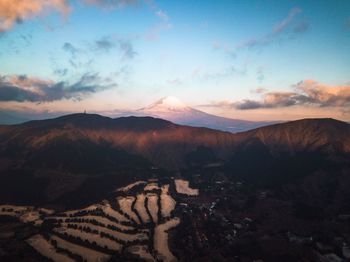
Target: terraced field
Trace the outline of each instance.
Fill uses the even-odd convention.
[[[169,194],[175,191],[174,183],[160,185],[157,181],[139,181],[119,189],[115,193],[115,197],[87,207],[82,209],[70,210],[63,212],[56,212],[52,210],[31,207],[4,205],[0,206],[0,215],[16,217],[24,223],[28,223],[44,231],[40,234],[34,235],[27,239],[27,243],[43,256],[57,262],[66,261],[77,261],[100,262],[107,261],[114,255],[124,255],[133,256],[146,261],[177,261],[176,257],[172,253],[168,244],[168,231],[176,226],[182,221],[173,215],[176,205],[176,200]],[[174,187],[171,192],[170,187]]]

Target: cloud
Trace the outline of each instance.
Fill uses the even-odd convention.
[[[197,80],[206,82],[209,81],[215,81],[217,82],[222,80],[223,79],[235,76],[242,76],[246,75],[247,71],[246,66],[241,68],[239,68],[233,65],[231,65],[218,69],[219,70],[207,71],[204,70],[200,67],[196,67],[186,75],[180,77],[176,77],[168,80],[167,82],[170,84],[182,84],[189,81]]]
[[[291,9],[286,17],[275,25],[270,32],[260,37],[253,37],[245,40],[237,45],[236,49],[259,47],[265,46],[271,44],[276,40],[280,40],[283,35],[289,33],[289,36],[305,32],[309,29],[309,25],[307,21],[299,21],[292,29],[292,25],[296,18],[302,11],[300,8],[296,7]]]
[[[156,10],[156,14],[161,20],[165,21],[168,21],[169,20],[169,16],[163,11],[162,10],[158,10],[157,12]]]
[[[0,32],[6,31],[10,29],[15,25],[21,23],[25,20],[31,19],[38,16],[47,14],[48,13],[54,11],[60,12],[61,14],[66,15],[70,12],[71,8],[66,0],[15,0],[0,0]]]
[[[262,87],[260,87],[256,88],[257,89],[250,91],[253,93],[261,94],[267,92],[267,89],[266,89]]]
[[[262,93],[262,99],[256,100],[245,99],[241,101],[229,102],[231,101],[221,101],[202,106],[211,107],[234,108],[240,110],[245,110],[263,108],[278,108],[289,107],[298,105],[320,107],[335,107],[348,108],[350,105],[350,85],[334,86],[323,84],[313,80],[305,80],[294,85],[295,92],[267,92],[262,89],[257,89],[257,93]]]
[[[79,100],[84,97],[116,85],[102,78],[97,74],[84,74],[79,80],[72,84],[63,81],[59,82],[55,82],[50,80],[46,80],[34,77],[30,77],[23,75],[0,76],[0,102],[10,101],[25,102],[25,101],[34,102],[48,102],[65,99],[70,99]]]
[[[346,22],[345,24],[347,29],[350,30],[350,17],[349,17]]]
[[[59,76],[62,77],[67,75],[69,70],[66,68],[57,68],[53,70],[53,72],[54,74]]]
[[[311,99],[312,99],[315,104],[322,106],[350,106],[350,85],[334,86],[319,83],[313,80],[307,80],[299,82],[295,87],[301,91]]]
[[[99,52],[108,53],[113,49],[118,48],[121,54],[123,59],[132,59],[138,54],[135,50],[131,40],[125,38],[115,37],[104,37],[95,41],[91,47],[90,51],[101,53]]]
[[[85,49],[76,47],[76,46],[69,42],[66,42],[62,47],[63,50],[69,54],[69,64],[74,68],[78,68],[89,67],[93,62],[94,61],[89,55]]]
[[[296,7],[292,9],[291,9],[288,14],[282,21],[275,25],[273,29],[273,33],[275,33],[275,34],[283,32],[285,29],[286,31],[287,26],[291,23],[295,16],[302,12],[302,11],[300,8]]]
[[[172,79],[168,80],[168,83],[172,85],[181,85],[182,84],[182,80],[179,78],[174,78],[176,79]]]
[[[294,33],[302,33],[308,31],[310,27],[310,25],[307,21],[303,21],[299,23],[294,27],[294,30],[293,28]]]
[[[71,54],[72,57],[76,57],[76,56],[80,51],[81,53],[81,50],[77,48],[72,44],[68,42],[67,43],[66,41],[62,47],[63,50]]]
[[[72,7],[69,0],[0,0],[0,32],[4,32],[9,30],[17,24],[23,23],[23,21],[46,15],[52,12],[58,12],[65,16],[66,16],[72,11]],[[118,9],[123,8],[130,5],[135,5],[139,3],[139,0],[78,0],[87,5],[93,5],[101,8],[110,9]],[[162,15],[166,16],[165,13],[161,13],[158,15]]]
[[[108,38],[106,37],[100,39],[95,41],[94,45],[94,49],[97,51],[109,52],[111,49],[115,48],[116,44]]]
[[[150,0],[145,0],[145,1],[154,13],[160,20],[160,22],[151,27],[146,34],[145,38],[148,40],[153,41],[158,39],[159,38],[159,34],[163,31],[168,30],[172,28],[172,24],[171,24],[169,15],[163,10],[159,9],[154,1]]]
[[[259,83],[260,81],[260,83],[265,79],[264,68],[264,67],[260,66],[259,68],[258,66],[256,73],[256,77]]]
[[[93,5],[104,8],[109,9],[118,9],[123,8],[130,5],[135,5],[139,3],[139,1],[137,0],[82,0],[82,2],[89,5]]]
[[[123,58],[128,59],[133,59],[137,54],[137,53],[134,49],[133,45],[132,44],[129,40],[125,40],[119,40],[119,47],[122,54]]]
[[[240,102],[233,103],[233,107],[237,109],[244,110],[262,108],[269,108],[286,107],[303,104],[311,102],[311,100],[306,96],[291,92],[271,92],[265,94],[263,99],[262,101],[250,100],[244,100]]]
[[[219,80],[224,78],[233,76],[234,75],[238,75],[243,76],[241,75],[246,75],[247,71],[246,65],[245,67],[239,68],[233,65],[229,66],[228,66],[220,70],[212,72],[206,72],[199,76],[202,80]]]

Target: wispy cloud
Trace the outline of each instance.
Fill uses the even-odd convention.
[[[163,31],[171,29],[173,25],[172,24],[170,20],[170,16],[163,10],[158,7],[154,1],[150,0],[145,0],[145,1],[153,12],[159,18],[160,22],[151,27],[146,34],[146,39],[151,41],[156,40],[159,38],[159,34]]]
[[[196,80],[203,82],[213,81],[218,82],[222,80],[223,79],[232,77],[237,76],[243,76],[247,73],[246,68],[239,68],[233,65],[216,70],[208,71],[206,71],[199,67],[195,68],[190,72],[188,72],[188,74],[169,79],[167,82],[168,84],[177,85],[190,82]]]
[[[181,85],[182,84],[182,80],[179,78],[174,78],[176,79],[172,79],[168,80],[168,83],[172,85]]]
[[[92,47],[92,51],[108,53],[109,52],[114,48],[118,48],[121,54],[123,60],[124,59],[132,59],[138,54],[135,50],[131,39],[114,36],[112,37],[104,37],[97,40],[93,43]]]
[[[108,9],[114,9],[123,8],[130,5],[135,5],[139,3],[139,1],[137,0],[82,0],[82,2],[89,5],[93,5]]]
[[[308,22],[305,20],[300,22],[293,28],[293,32],[296,33],[303,33],[309,30],[310,26],[309,22]]]
[[[54,69],[54,73],[53,71],[54,74],[59,76],[62,77],[67,75],[69,71],[67,68],[58,68]]]
[[[82,51],[69,42],[65,42],[62,47],[63,50],[71,54],[72,57],[76,57],[78,53],[82,52]]]
[[[279,22],[273,27],[271,31],[260,37],[253,37],[249,39],[245,40],[237,45],[236,49],[248,48],[259,47],[265,46],[271,44],[277,40],[281,40],[281,37],[287,33],[289,33],[289,37],[296,34],[302,33],[308,30],[309,26],[308,22],[304,20],[300,21],[295,21],[297,16],[303,11],[300,8],[296,7],[291,9],[288,14],[283,20]]]
[[[69,64],[74,68],[79,68],[88,67],[93,63],[93,59],[87,53],[85,49],[76,46],[69,42],[67,42],[63,44],[62,48],[69,56]]]
[[[264,69],[264,68],[265,67],[261,66],[257,68],[256,73],[256,77],[258,81],[259,82],[261,83],[265,78]]]
[[[252,60],[250,52],[247,57],[244,63],[242,59],[238,59],[242,53],[243,50],[261,51],[266,47],[276,43],[281,43],[285,41],[288,41],[309,30],[310,25],[304,18],[300,17],[302,10],[298,7],[296,7],[291,9],[285,17],[274,25],[268,32],[259,36],[253,36],[247,39],[242,40],[235,45],[233,43],[229,43],[218,40],[215,40],[212,44],[213,51],[220,51],[235,61],[235,66],[229,66],[220,73],[213,76],[216,78],[225,77],[234,74],[245,74],[249,71],[248,65]],[[256,69],[256,79],[260,84],[265,78],[264,68],[261,66]]]
[[[288,107],[298,105],[324,107],[339,107],[348,108],[350,105],[350,85],[334,86],[323,84],[313,80],[305,80],[294,85],[295,92],[267,92],[263,89],[256,91],[262,94],[262,98],[259,100],[255,100],[245,99],[241,101],[222,101],[209,104],[202,106],[211,107],[233,108],[241,110],[245,110],[263,108],[277,108]]]
[[[102,78],[97,74],[92,74],[86,73],[77,81],[71,84],[64,81],[59,82],[21,75],[0,76],[0,101],[12,101],[23,102],[27,101],[32,102],[48,102],[65,99],[70,99],[79,100],[86,96],[116,85],[110,81]]]
[[[345,23],[347,29],[350,30],[350,16]]]
[[[165,21],[168,21],[169,20],[169,16],[162,10],[158,10],[157,12],[156,10],[156,14],[161,20]]]
[[[273,31],[274,34],[277,34],[282,32],[285,31],[289,24],[291,23],[295,16],[302,12],[302,11],[300,8],[296,7],[292,9],[291,9],[286,17],[280,22],[274,26]]]
[[[133,45],[132,45],[131,41],[127,40],[123,39],[125,40],[119,40],[119,47],[122,54],[123,58],[129,59],[133,59],[137,54],[137,53],[134,49]]]

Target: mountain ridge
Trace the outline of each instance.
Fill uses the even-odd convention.
[[[81,139],[89,141],[97,145],[103,141],[114,147],[133,154],[139,154],[155,164],[167,167],[178,167],[184,164],[184,156],[198,147],[203,146],[211,148],[221,158],[225,159],[239,146],[253,140],[257,140],[271,150],[293,152],[306,150],[311,151],[320,149],[327,146],[345,153],[350,152],[350,126],[346,123],[338,120],[322,119],[306,119],[273,125],[235,134],[211,129],[178,125],[166,120],[149,117],[123,117],[114,119],[94,114],[72,114],[53,119],[30,121],[23,124],[8,126],[0,126],[0,144],[4,148],[8,148],[14,143],[23,148],[41,148],[51,141],[63,139],[72,143]]]

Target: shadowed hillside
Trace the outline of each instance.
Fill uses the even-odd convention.
[[[207,165],[216,162],[221,162],[226,172],[257,185],[274,185],[305,176],[318,170],[337,170],[349,165],[350,139],[350,126],[346,123],[331,119],[307,119],[274,125],[236,134],[204,128],[199,128],[177,125],[165,120],[148,117],[124,117],[115,119],[89,114],[74,114],[53,119],[27,122],[21,125],[0,126],[0,154],[2,190],[2,198],[10,200],[13,195],[17,199],[31,199],[56,201],[69,192],[92,190],[97,197],[101,192],[110,190],[114,183],[138,177],[150,176],[156,166],[172,171],[184,168]],[[47,188],[43,191],[35,192],[34,188]],[[24,186],[13,181],[27,181]],[[95,177],[104,177],[103,181]],[[89,197],[80,194],[83,199]],[[99,190],[93,190],[94,186]]]

